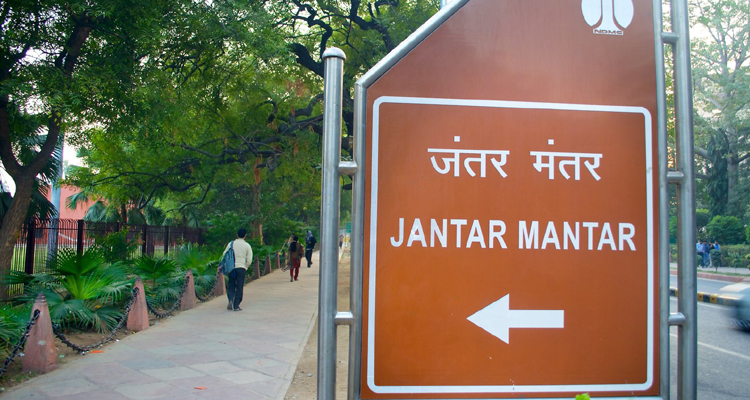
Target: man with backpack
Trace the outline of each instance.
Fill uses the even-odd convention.
[[[253,253],[251,246],[245,240],[247,232],[245,228],[237,230],[237,239],[229,243],[226,248],[222,257],[222,262],[226,257],[228,252],[232,251],[234,255],[234,265],[219,265],[224,268],[224,272],[228,278],[228,282],[226,290],[228,301],[227,310],[241,311],[240,304],[243,298],[243,293],[245,277],[248,268],[252,261]]]
[[[315,246],[317,242],[311,231],[307,229],[307,236],[305,242],[305,255],[307,262],[307,267],[310,268],[312,264],[311,260],[313,251]]]

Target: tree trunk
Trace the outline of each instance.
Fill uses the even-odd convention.
[[[264,245],[263,236],[262,220],[260,217],[260,203],[261,183],[258,183],[252,186],[251,212],[253,217],[251,231],[253,232],[253,236],[259,240],[260,245]]]
[[[736,189],[738,182],[738,164],[735,157],[729,156],[727,164],[727,177],[728,181],[727,194],[728,203],[732,204],[735,194]]]
[[[23,225],[26,218],[31,199],[31,195],[33,190],[35,175],[17,177],[14,179],[16,184],[16,191],[10,206],[3,220],[0,229],[0,275],[4,276],[8,274],[11,268],[15,247]],[[0,289],[0,298],[5,300],[8,296],[8,287],[3,285]]]
[[[61,110],[53,106],[50,111],[47,123],[47,136],[33,160],[22,166],[13,150],[8,110],[9,102],[8,94],[2,94],[0,98],[0,158],[6,171],[13,179],[16,185],[16,190],[9,209],[4,218],[0,230],[0,275],[6,274],[10,271],[16,242],[28,211],[35,180],[37,175],[48,161],[56,146],[61,133],[61,127],[63,115]],[[70,81],[82,49],[93,28],[92,19],[85,12],[78,17],[64,48],[54,60],[54,67]],[[10,63],[5,63],[0,70],[0,81],[4,83],[16,63],[21,62],[21,57]],[[7,286],[1,286],[0,291],[0,298],[8,298]]]

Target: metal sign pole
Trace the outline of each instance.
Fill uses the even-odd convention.
[[[340,177],[339,172],[341,148],[342,97],[344,52],[337,48],[329,48],[323,53],[324,69],[324,100],[322,185],[320,266],[318,328],[318,351],[317,400],[335,400],[336,356],[336,325],[337,295],[339,217],[340,197]]]
[[[657,111],[657,136],[659,191],[659,301],[660,364],[660,394],[663,400],[670,400],[670,373],[669,318],[670,300],[669,296],[670,276],[669,243],[670,239],[669,230],[668,159],[668,145],[664,49],[663,12],[661,1],[653,1],[655,44]]]
[[[671,180],[677,184],[678,250],[678,309],[679,313],[672,318],[678,326],[678,399],[690,400],[697,398],[697,336],[696,253],[693,247],[696,240],[694,166],[694,143],[692,117],[692,94],[690,64],[690,54],[688,8],[686,0],[676,0],[671,2],[672,20],[672,31],[675,36],[673,45],[674,53],[676,137],[677,169]]]
[[[364,220],[365,200],[364,196],[365,184],[365,170],[359,167],[352,177],[352,220],[350,256],[350,305],[353,317],[349,333],[349,343],[348,400],[359,400],[360,396],[361,382],[360,376],[361,371],[362,323],[363,264],[364,256]],[[363,166],[365,158],[365,141],[364,136],[366,117],[366,90],[361,84],[356,84],[354,91],[355,109],[354,113],[355,133],[353,147],[353,163],[358,166]]]

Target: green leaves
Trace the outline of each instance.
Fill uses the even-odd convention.
[[[141,256],[135,264],[133,268],[135,273],[143,279],[150,282],[152,286],[156,286],[157,282],[161,282],[165,279],[173,276],[176,270],[176,263],[172,260],[168,258],[154,258],[147,256]]]
[[[54,261],[54,269],[56,273],[66,277],[81,278],[92,273],[100,268],[104,262],[104,257],[97,251],[87,251],[80,255],[75,250],[67,248],[59,249],[58,255]]]
[[[38,294],[43,293],[48,303],[53,322],[67,327],[92,328],[101,332],[113,327],[122,315],[121,304],[129,298],[132,290],[133,280],[126,275],[123,264],[107,264],[99,251],[89,250],[80,255],[69,249],[61,249],[54,261],[50,273],[29,275],[15,270],[4,278],[4,284],[11,285],[23,284],[24,292],[12,300],[14,304],[33,304]]]
[[[694,91],[694,114],[696,154],[700,156],[696,161],[696,170],[704,180],[698,184],[698,197],[704,205],[710,207],[712,215],[727,214],[743,218],[750,204],[746,196],[742,195],[750,183],[747,167],[742,161],[750,155],[750,97],[750,63],[750,6],[746,1],[734,0],[691,0],[691,18],[692,72]]]

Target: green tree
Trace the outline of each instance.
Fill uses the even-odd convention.
[[[744,214],[747,202],[741,191],[747,176],[745,161],[750,157],[750,143],[747,138],[750,131],[750,93],[747,89],[750,85],[750,5],[747,1],[733,0],[691,0],[691,25],[708,34],[692,36],[692,72],[694,83],[695,125],[696,143],[695,152],[700,158],[697,165],[698,176],[708,181],[706,187],[712,215],[726,214],[740,216]]]
[[[744,225],[737,217],[731,216],[715,216],[709,223],[706,228],[710,240],[717,240],[721,243],[730,244],[739,244],[745,242],[745,229]]]
[[[353,122],[351,88],[357,76],[371,67],[438,9],[437,2],[410,1],[366,3],[359,1],[268,2],[260,7],[217,1],[201,22],[190,25],[190,33],[176,32],[175,37],[192,36],[203,38],[193,46],[201,49],[190,62],[200,66],[194,69],[152,70],[143,85],[133,90],[140,102],[140,113],[132,113],[121,123],[117,121],[90,135],[90,141],[82,144],[91,174],[79,169],[70,181],[80,187],[95,188],[109,203],[121,198],[121,192],[131,195],[128,201],[137,209],[152,203],[164,210],[167,219],[177,219],[186,212],[224,230],[226,220],[248,224],[252,236],[258,243],[283,241],[291,231],[318,224],[320,193],[320,136],[322,132],[322,53],[330,46],[342,47],[347,53],[344,121],[349,133]],[[349,177],[342,181],[343,188],[351,187]],[[343,140],[342,148],[349,150],[350,140]]]
[[[201,5],[189,1],[169,0],[139,1],[106,0],[93,3],[82,1],[4,1],[0,7],[0,151],[3,167],[15,182],[16,191],[0,227],[0,274],[9,270],[16,240],[30,203],[37,176],[48,162],[59,141],[66,131],[70,134],[88,127],[118,119],[131,106],[128,91],[136,81],[135,77],[148,63],[149,50],[164,45],[159,40],[174,28],[170,21],[176,15],[181,15]],[[13,143],[44,134],[44,140],[30,160],[22,158],[23,148],[14,147]],[[174,56],[182,54],[174,48]]]

